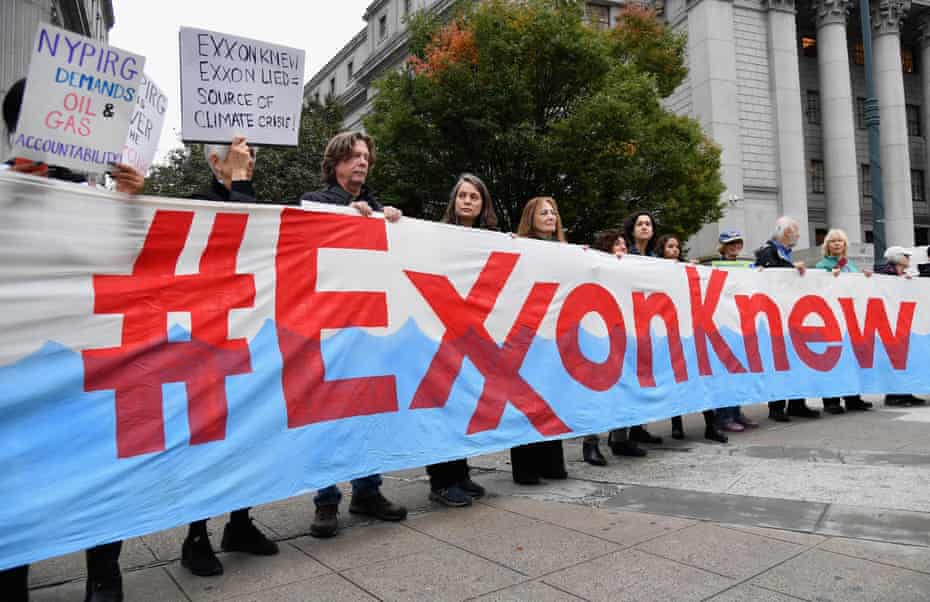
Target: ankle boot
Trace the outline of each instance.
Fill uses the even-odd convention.
[[[629,440],[637,442],[655,444],[662,444],[662,437],[654,436],[646,430],[644,426],[640,425],[629,428]]]
[[[583,443],[583,460],[587,463],[596,466],[604,466],[608,463],[599,449],[597,441],[591,441],[585,440]]]
[[[672,438],[677,440],[681,440],[685,438],[683,427],[683,422],[681,416],[676,416],[671,418],[672,428]]]

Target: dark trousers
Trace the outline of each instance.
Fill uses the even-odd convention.
[[[770,411],[784,412],[787,404],[787,407],[793,409],[805,406],[805,399],[792,399],[790,400],[781,400],[768,402],[768,404]]]
[[[565,478],[566,472],[562,441],[547,441],[519,446],[511,449],[511,463],[514,480],[532,479],[533,477],[554,478]]]
[[[2,592],[3,600],[10,602],[26,602],[28,599],[28,573],[29,565],[25,565],[0,571],[0,592]]]
[[[851,396],[823,398],[823,404],[825,408],[827,407],[840,406],[841,401],[845,401],[846,405],[857,405],[862,403],[861,396],[859,395],[853,395]]]
[[[432,491],[437,492],[462,482],[469,478],[469,467],[466,459],[460,459],[426,466],[426,471],[430,479],[430,486]]]
[[[704,419],[706,427],[713,427],[715,424],[715,412],[712,410],[707,410],[702,412]],[[682,416],[676,416],[671,419],[673,427],[682,430]]]
[[[85,551],[88,582],[101,582],[110,583],[120,580],[119,556],[121,551],[122,540],[90,548]],[[25,602],[29,600],[28,585],[28,574],[29,564],[0,571],[0,595],[4,602]]]
[[[188,538],[194,538],[200,536],[207,537],[207,524],[208,518],[190,523]],[[243,525],[249,522],[249,513],[250,507],[230,512],[230,523],[234,525]]]

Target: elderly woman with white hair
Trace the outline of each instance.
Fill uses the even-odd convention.
[[[190,198],[223,202],[257,202],[252,183],[253,173],[257,149],[248,145],[245,137],[237,136],[232,139],[231,144],[205,144],[203,148],[205,157],[213,173],[214,178],[210,188],[192,195]]]
[[[792,251],[800,239],[800,228],[798,222],[789,216],[783,216],[777,219],[772,238],[755,251],[756,266],[762,268],[781,268],[796,269],[802,276],[805,272],[805,264],[801,261],[793,261]],[[820,412],[807,407],[805,399],[792,399],[787,401],[787,413],[785,400],[781,400],[769,402],[769,418],[777,422],[791,422],[790,416],[809,418],[820,418]]]
[[[860,271],[856,265],[848,259],[848,237],[842,229],[831,229],[827,234],[822,245],[823,258],[817,263],[815,267],[832,273],[837,276],[842,273],[859,273]],[[871,408],[872,404],[862,400],[859,394],[842,397],[848,411],[865,411]],[[837,397],[823,398],[824,411],[833,414],[841,414],[845,411],[841,405],[841,398]],[[867,271],[866,276],[871,275]]]
[[[211,187],[190,197],[194,199],[222,202],[256,202],[252,181],[256,149],[248,145],[245,137],[235,135],[230,144],[204,144],[204,155],[214,175]],[[279,551],[279,547],[255,526],[250,516],[250,508],[241,508],[230,513],[230,519],[223,531],[221,546],[224,551],[232,551],[261,556],[276,555]],[[207,529],[207,518],[190,523],[187,536],[182,544],[181,565],[195,575],[205,577],[223,575],[223,566],[212,547]]]
[[[910,263],[910,252],[904,248],[899,246],[892,246],[887,248],[884,257],[887,262],[876,270],[876,274],[904,277],[908,279],[912,277],[906,273]],[[904,406],[923,405],[925,401],[911,394],[888,394],[885,398],[885,406]]]

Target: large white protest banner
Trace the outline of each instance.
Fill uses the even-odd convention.
[[[130,127],[123,153],[123,161],[137,169],[141,173],[147,173],[157,151],[158,143],[163,128],[167,106],[167,97],[164,93],[153,81],[149,75],[144,74],[139,90],[136,106],[130,121]]]
[[[40,24],[35,39],[21,111],[13,142],[15,156],[94,173],[106,172],[108,163],[120,161],[136,100],[145,60],[140,56],[47,24]]]
[[[535,441],[576,437],[708,409],[788,398],[930,392],[930,279],[783,269],[717,269],[646,257],[612,255],[576,246],[406,218],[394,223],[331,205],[298,207],[116,195],[82,186],[0,172],[0,426],[0,570],[110,541],[141,535],[355,478],[488,453]]]
[[[251,145],[297,146],[302,103],[305,51],[211,31],[181,27],[180,42],[182,139],[187,142],[229,142],[234,135],[244,135]]]

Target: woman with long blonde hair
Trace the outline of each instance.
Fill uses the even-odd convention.
[[[539,442],[515,447],[511,449],[512,477],[515,483],[528,485],[540,483],[540,478],[553,479],[567,479],[562,441],[557,440]],[[546,195],[530,199],[525,205],[517,231],[517,236],[565,243],[566,239],[555,199]]]

